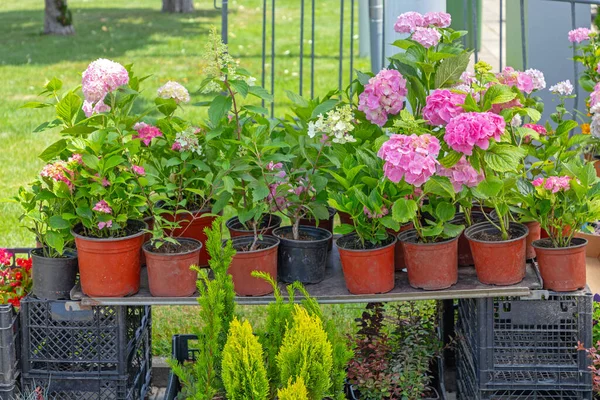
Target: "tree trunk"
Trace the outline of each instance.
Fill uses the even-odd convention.
[[[162,11],[172,13],[190,13],[194,11],[193,0],[163,0],[163,4]]]
[[[71,13],[67,6],[67,0],[45,0],[45,13],[44,32],[45,34],[64,35],[70,35],[75,33],[71,18]]]

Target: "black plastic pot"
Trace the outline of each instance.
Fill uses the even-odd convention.
[[[334,217],[337,212],[337,210],[331,207],[327,207],[329,214],[329,219],[325,220],[319,220],[319,227],[328,231],[333,234]],[[304,218],[300,220],[300,225],[307,226],[316,227],[316,220],[309,218]],[[333,239],[331,238],[328,243],[328,250],[331,251],[333,244]]]
[[[60,258],[48,258],[43,256],[43,249],[38,248],[31,251],[32,261],[32,275],[33,285],[32,294],[39,299],[44,300],[70,300],[70,291],[75,286],[78,270],[78,261],[76,252],[69,250],[64,252],[64,257]]]
[[[332,238],[332,234],[325,229],[306,226],[299,226],[300,233],[309,236],[312,240],[295,240],[287,238],[284,236],[292,232],[292,226],[276,228],[272,234],[280,239],[278,259],[278,273],[279,279],[285,282],[290,283],[297,281],[304,283],[316,283],[320,282],[324,279],[328,253],[328,243]]]

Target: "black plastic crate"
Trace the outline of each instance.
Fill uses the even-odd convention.
[[[83,375],[79,373],[55,372],[42,374],[38,373],[23,373],[21,385],[24,391],[30,392],[40,387],[46,395],[45,400],[144,400],[149,392],[151,380],[151,362],[152,358],[151,349],[151,330],[149,326],[141,335],[134,350],[126,361],[129,366],[127,375],[112,376],[94,372]]]
[[[46,301],[28,297],[22,301],[21,313],[22,333],[22,372],[30,374],[48,374],[65,372],[71,374],[106,376],[116,377],[128,375],[130,366],[128,362],[136,348],[143,334],[150,329],[150,306],[129,307],[121,306],[98,306],[86,308],[80,306],[80,302],[64,301]]]
[[[0,385],[5,385],[9,386],[13,384],[17,378],[19,373],[20,351],[20,342],[19,317],[11,304],[6,305],[0,305]]]
[[[172,339],[172,353],[171,355],[172,359],[176,360],[181,364],[196,361],[196,357],[198,350],[194,348],[193,343],[197,341],[198,339],[197,335],[184,334],[180,335],[174,335]],[[181,385],[177,376],[171,371],[169,375],[168,383],[165,395],[164,400],[175,400],[181,389]]]
[[[17,383],[13,382],[12,384],[5,384],[7,385],[0,384],[0,400],[19,400],[20,398],[20,391],[18,386]]]
[[[570,293],[547,292],[547,296],[539,299],[509,298],[461,299],[459,303],[459,315],[457,327],[458,345],[458,379],[463,382],[467,375],[476,391],[521,390],[530,391],[534,394],[524,394],[525,398],[534,398],[535,391],[546,390],[571,390],[584,396],[591,392],[591,372],[588,368],[590,362],[585,352],[576,350],[579,341],[587,347],[591,347],[592,307],[592,297],[588,290]]]

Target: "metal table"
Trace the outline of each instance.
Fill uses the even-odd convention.
[[[436,300],[506,296],[513,296],[518,297],[531,295],[533,290],[542,289],[542,282],[537,267],[533,264],[527,264],[526,276],[522,282],[509,286],[502,286],[486,285],[479,282],[473,267],[465,267],[459,268],[459,276],[457,284],[445,290],[433,291],[412,288],[408,283],[407,274],[403,272],[397,272],[395,288],[390,292],[383,294],[361,295],[354,295],[349,293],[346,287],[341,267],[339,254],[335,244],[328,258],[326,277],[321,283],[304,285],[308,292],[321,304],[361,303],[374,302],[387,302],[417,300]],[[83,294],[79,285],[72,290],[71,296],[72,300],[81,300],[82,306],[109,305],[197,305],[197,293],[190,297],[152,297],[149,292],[146,268],[142,268],[140,291],[135,295],[123,298],[97,297],[89,297]],[[237,303],[243,305],[264,305],[274,301],[274,297],[270,295],[256,297],[236,297]],[[287,291],[283,289],[285,284],[279,283],[283,295],[287,297]]]

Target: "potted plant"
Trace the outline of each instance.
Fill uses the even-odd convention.
[[[32,258],[18,258],[13,262],[14,254],[10,253],[7,249],[0,249],[0,305],[6,304],[10,304],[17,309],[19,308],[21,299],[27,295],[31,291],[32,285],[31,271],[32,267]]]
[[[131,113],[135,100],[139,95],[139,78],[119,64],[105,59],[99,59],[89,65],[83,74],[82,87],[85,101],[73,90],[59,97],[58,92],[63,84],[54,79],[47,87],[48,96],[57,99],[55,107],[58,119],[63,127],[64,137],[46,149],[40,156],[47,161],[77,154],[82,157],[72,167],[73,174],[62,195],[69,199],[76,212],[70,220],[78,254],[80,277],[83,292],[90,296],[107,297],[120,297],[134,294],[139,290],[140,276],[140,254],[146,224],[139,220],[147,206],[145,197],[141,195],[143,181],[138,179],[139,171],[132,158],[140,144],[132,138],[136,131],[132,128],[140,117]],[[43,107],[54,105],[49,103],[41,103]]]
[[[73,164],[79,162],[79,155],[75,155],[66,161],[60,160],[45,166],[40,175],[28,188],[20,188],[16,200],[23,210],[20,219],[35,236],[38,247],[31,252],[33,285],[32,294],[40,299],[49,300],[57,300],[70,299],[70,291],[75,286],[78,270],[77,255],[74,249],[73,237],[70,232],[71,223],[76,213],[69,199],[69,195]]]
[[[586,287],[586,264],[585,255],[587,240],[583,238],[574,237],[577,230],[587,221],[600,219],[600,199],[597,192],[598,185],[594,167],[590,164],[582,165],[580,161],[573,160],[563,165],[564,169],[557,171],[560,175],[536,178],[527,186],[529,190],[532,201],[529,209],[533,216],[549,234],[549,238],[541,239],[534,242],[540,271],[544,284],[544,288],[556,291],[571,291]]]

